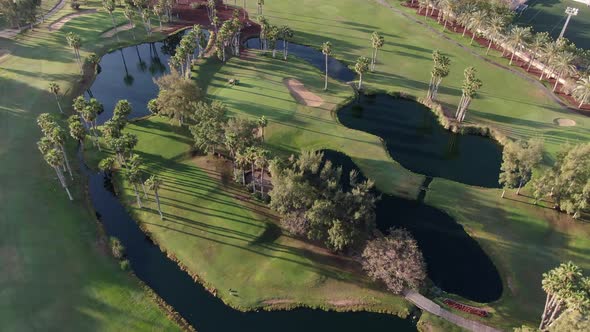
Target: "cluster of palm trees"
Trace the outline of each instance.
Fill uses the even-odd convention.
[[[274,59],[276,56],[277,48],[276,50],[277,41],[282,40],[283,42],[283,56],[284,60],[288,60],[288,46],[294,35],[293,30],[289,27],[285,25],[281,26],[270,25],[266,18],[263,16],[259,16],[257,19],[261,29],[260,36],[260,47],[263,51],[272,50],[272,55]]]
[[[236,9],[231,20],[226,20],[221,26],[216,36],[216,45],[218,53],[218,56],[224,63],[227,59],[226,54],[226,50],[229,49],[232,55],[239,56],[240,52],[240,37],[242,26],[241,22],[239,18],[239,13]]]
[[[511,52],[509,65],[513,64],[515,58],[520,58],[524,61],[528,62],[526,70],[530,72],[531,66],[538,67],[541,71],[539,79],[548,78],[555,78],[553,92],[557,90],[559,83],[563,83],[565,93],[573,93],[574,98],[580,102],[580,107],[587,102],[590,96],[590,88],[587,83],[588,79],[581,79],[575,84],[571,81],[580,75],[576,69],[575,64],[588,63],[587,52],[577,48],[565,38],[554,40],[545,32],[534,33],[531,28],[512,25],[513,12],[502,2],[490,2],[478,0],[418,0],[418,13],[423,13],[427,16],[432,15],[436,12],[438,21],[446,28],[448,23],[454,24],[458,23],[464,27],[463,37],[467,30],[472,31],[471,44],[477,35],[488,38],[486,55],[494,44],[501,48],[504,56],[507,52]]]
[[[195,25],[188,33],[184,35],[179,44],[176,48],[174,56],[170,57],[169,63],[170,67],[174,68],[182,74],[185,78],[190,79],[192,70],[191,69],[192,61],[194,60],[196,51],[198,48],[198,56],[202,55],[202,51],[206,44],[206,40],[205,35],[200,25]]]
[[[73,180],[73,174],[68,159],[65,147],[66,139],[66,133],[57,122],[53,116],[48,113],[43,113],[37,117],[37,123],[44,135],[37,144],[39,150],[42,154],[47,164],[55,170],[58,180],[62,187],[66,192],[70,200],[73,200],[64,173],[65,172],[69,173],[71,179]]]
[[[260,193],[260,195],[263,199],[268,194],[265,190],[265,174],[269,166],[271,158],[269,151],[258,145],[254,145],[246,148],[242,151],[237,152],[234,158],[234,165],[236,169],[240,174],[239,179],[242,184],[246,186],[246,179],[245,175],[247,170],[250,169],[251,175],[251,186],[254,194]],[[260,174],[256,178],[256,169],[260,169]],[[256,188],[258,183],[258,189]]]
[[[542,315],[539,330],[544,331],[552,327],[553,323],[560,317],[572,312],[578,311],[584,315],[588,315],[590,307],[590,277],[583,276],[582,269],[571,262],[567,262],[543,274],[542,287],[547,294],[545,306]]]
[[[465,118],[468,108],[473,98],[482,85],[482,81],[476,77],[476,69],[473,67],[469,67],[464,70],[464,80],[462,86],[462,96],[460,101],[456,112],[455,117],[457,121],[462,122]]]
[[[436,49],[433,53],[433,58],[434,64],[433,68],[431,72],[431,79],[429,83],[429,87],[427,95],[427,100],[432,101],[436,100],[438,89],[443,79],[449,75],[450,71],[450,58],[442,54]]]

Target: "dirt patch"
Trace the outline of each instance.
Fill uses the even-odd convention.
[[[112,37],[117,33],[124,31],[130,30],[134,28],[134,25],[130,23],[128,23],[123,25],[115,27],[107,31],[100,36],[103,38],[108,38]]]
[[[94,13],[98,10],[94,9],[89,9],[87,10],[82,10],[62,17],[49,25],[48,30],[51,31],[55,31],[60,29],[68,22],[77,17]]]
[[[574,120],[565,118],[557,118],[553,120],[554,124],[564,127],[571,127],[576,125],[576,123]]]
[[[328,301],[329,304],[338,307],[347,307],[364,305],[365,304],[363,301],[351,299],[345,299],[341,300],[332,300]]]
[[[304,84],[297,80],[292,78],[288,78],[283,80],[283,82],[289,90],[292,96],[296,99],[298,103],[308,106],[313,107],[317,107],[321,106],[324,102],[322,98],[307,89]]]

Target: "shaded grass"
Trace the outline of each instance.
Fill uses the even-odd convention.
[[[35,145],[41,134],[34,120],[41,112],[58,113],[57,106],[47,88],[50,81],[58,81],[66,95],[62,103],[68,105],[79,78],[79,70],[70,51],[64,45],[64,31],[75,29],[82,35],[85,55],[92,50],[98,52],[114,45],[108,40],[99,40],[98,33],[107,19],[105,13],[97,13],[80,20],[73,20],[60,31],[49,34],[46,24],[13,40],[0,39],[0,48],[10,49],[12,54],[0,63],[0,212],[0,264],[2,272],[0,278],[0,319],[4,331],[47,331],[82,330],[86,331],[157,330],[178,330],[177,325],[170,321],[143,289],[136,278],[122,272],[101,241],[94,216],[85,199],[85,180],[77,171],[75,180],[71,185],[75,201],[70,203],[58,183],[54,173],[44,162]],[[74,161],[75,145],[69,144],[70,159]],[[71,9],[65,8],[54,16],[66,15]],[[91,1],[90,5],[99,6],[100,1]]]
[[[118,176],[118,184],[124,183],[123,201],[143,227],[149,232],[152,238],[185,265],[191,274],[195,275],[227,303],[237,308],[245,309],[301,304],[312,307],[339,308],[338,303],[347,303],[340,308],[358,308],[389,312],[404,316],[409,312],[409,304],[402,299],[379,289],[360,272],[360,265],[350,258],[333,255],[324,249],[282,234],[277,224],[278,218],[262,204],[251,200],[248,192],[232,182],[230,162],[210,157],[190,157],[191,141],[185,128],[173,127],[166,119],[152,117],[130,124],[126,130],[138,136],[139,140],[136,151],[143,159],[146,171],[159,176],[163,181],[160,197],[165,220],[160,220],[153,195],[146,202],[144,209],[137,209],[132,187]],[[230,289],[236,291],[237,296],[231,293]]]

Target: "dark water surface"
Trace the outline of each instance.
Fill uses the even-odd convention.
[[[434,177],[440,177],[471,185],[495,188],[499,187],[498,180],[502,155],[502,147],[490,138],[480,136],[455,134],[443,128],[438,122],[435,115],[426,107],[414,101],[397,98],[384,94],[378,94],[370,96],[361,96],[359,103],[353,102],[338,111],[338,119],[347,127],[367,132],[379,136],[385,140],[390,155],[404,167],[414,172]]]
[[[289,49],[288,53],[303,59],[322,71],[323,73],[325,70],[325,57],[322,52],[311,47],[293,43],[289,43]],[[348,82],[354,80],[356,76],[355,72],[350,69],[342,62],[332,57],[328,57],[328,75],[333,78],[344,82]],[[246,48],[260,49],[260,39],[256,37],[246,40],[244,44]],[[277,41],[277,58],[283,58],[283,41]],[[269,52],[273,52],[270,49]]]
[[[97,118],[99,125],[111,118],[114,107],[119,100],[126,99],[132,104],[133,112],[129,118],[145,116],[150,114],[147,108],[147,103],[158,95],[158,88],[153,80],[170,71],[168,63],[170,57],[175,54],[175,50],[182,37],[189,30],[184,30],[168,37],[160,42],[146,43],[117,50],[103,56],[99,65],[99,73],[91,87],[87,92],[85,96],[97,98],[104,106],[105,111]],[[202,30],[207,38],[210,33],[206,30]]]
[[[243,313],[226,306],[222,301],[212,295],[183,271],[151,242],[126,211],[117,197],[113,194],[111,181],[101,173],[93,173],[87,170],[89,178],[89,189],[91,201],[108,235],[118,237],[126,249],[126,253],[134,273],[200,332],[215,331],[246,331],[267,332],[284,331],[290,332],[309,331],[395,331],[406,332],[417,331],[415,323],[408,319],[402,319],[392,315],[363,312],[342,313],[308,309],[298,309],[290,311],[267,311]]]
[[[435,285],[445,291],[456,294],[477,302],[490,302],[499,299],[502,293],[503,285],[499,274],[494,264],[476,241],[469,236],[461,225],[456,222],[452,217],[440,210],[416,200],[408,200],[393,196],[382,194],[382,199],[376,204],[377,226],[381,231],[385,232],[392,227],[402,227],[410,231],[417,241],[427,263],[428,275]],[[356,169],[361,175],[360,170],[348,156],[342,153],[331,150],[324,150],[325,158],[331,160],[334,165],[342,165],[343,171],[343,181],[346,180],[351,170]]]

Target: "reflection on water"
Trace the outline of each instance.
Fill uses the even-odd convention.
[[[416,200],[408,200],[382,193],[381,199],[377,204],[376,212],[377,218],[377,226],[383,233],[392,227],[403,227],[410,231],[417,241],[423,253],[427,265],[428,275],[435,285],[444,291],[456,294],[477,302],[490,302],[499,299],[502,293],[503,285],[498,272],[493,263],[476,241],[469,236],[461,225],[456,222],[452,217],[440,210]],[[352,169],[356,169],[362,177],[360,170],[348,156],[342,153],[325,149],[324,154],[325,158],[331,160],[334,165],[342,165],[343,171],[343,181],[346,181],[349,173]],[[425,187],[430,183],[430,179],[426,180]]]
[[[338,111],[338,118],[347,127],[371,133],[384,139],[392,158],[408,169],[418,173],[434,177],[440,177],[472,185],[497,188],[502,154],[501,146],[489,138],[480,136],[455,134],[445,129],[441,126],[433,113],[426,107],[416,102],[404,99],[395,98],[385,94],[378,94],[369,96],[361,96],[359,103],[353,102]]]

